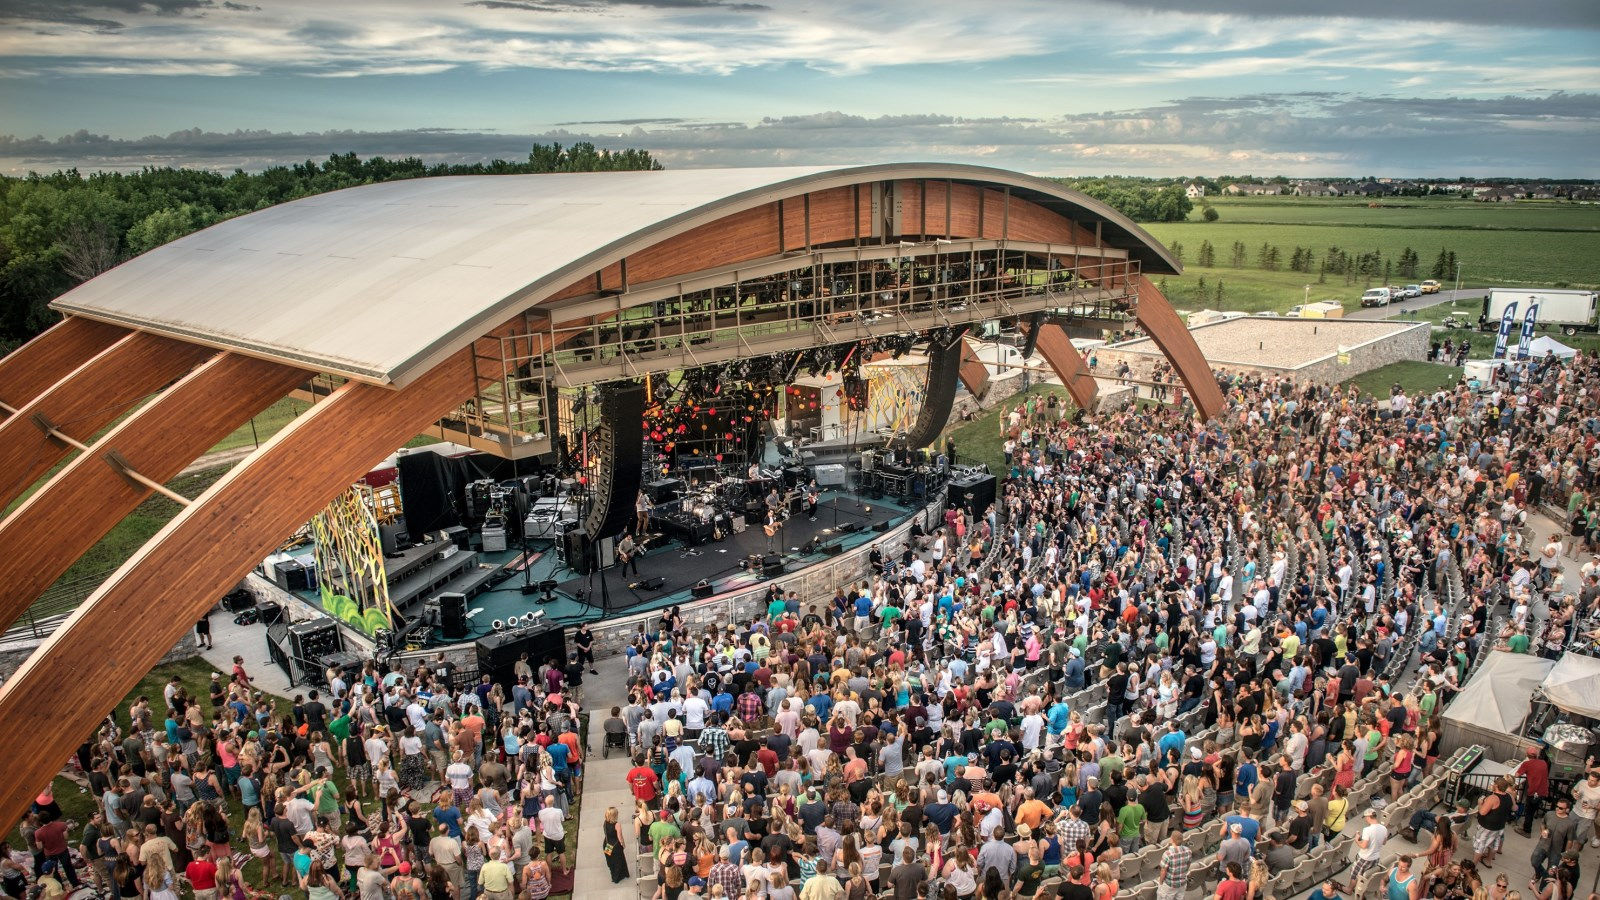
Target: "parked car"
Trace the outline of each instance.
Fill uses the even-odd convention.
[[[1401,292],[1401,299],[1414,299],[1422,296],[1423,292],[1420,285],[1412,284],[1404,287]]]
[[[1395,298],[1390,288],[1386,287],[1379,287],[1366,290],[1360,298],[1360,306],[1365,307],[1380,307],[1389,305]]]
[[[1437,280],[1430,279],[1422,281],[1419,286],[1422,294],[1431,294],[1438,293],[1441,289],[1441,284]]]

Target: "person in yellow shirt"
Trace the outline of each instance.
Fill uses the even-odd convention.
[[[484,900],[510,900],[513,883],[513,874],[510,866],[496,856],[486,861],[480,871],[478,881]]]
[[[842,885],[830,871],[830,861],[826,858],[819,858],[817,865],[816,875],[806,881],[800,895],[800,900],[842,900],[845,892]]]

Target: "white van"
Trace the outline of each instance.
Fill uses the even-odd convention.
[[[1396,300],[1393,291],[1387,287],[1371,288],[1364,292],[1360,299],[1360,306],[1365,307],[1379,307],[1388,305]]]

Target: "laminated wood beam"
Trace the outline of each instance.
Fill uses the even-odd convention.
[[[449,411],[474,390],[470,348],[457,353],[399,391],[352,381],[291,423],[184,509],[115,573],[0,688],[0,753],[7,761],[7,777],[0,788],[0,822],[14,823],[24,815],[32,798],[101,719],[186,632],[195,620],[292,531],[416,432]]]
[[[987,367],[979,360],[969,341],[963,340],[961,361],[958,375],[963,385],[974,397],[981,399],[987,391],[989,379]]]
[[[1081,355],[1061,326],[1053,322],[1047,322],[1040,326],[1036,342],[1037,349],[1061,380],[1076,405],[1087,412],[1093,412],[1096,408],[1098,385],[1096,380],[1089,371]]]
[[[0,358],[0,417],[8,417],[83,363],[130,332],[126,329],[71,315],[17,349]]]
[[[10,503],[80,443],[89,441],[93,434],[130,408],[141,398],[164,387],[218,351],[144,332],[129,332],[38,394],[0,425],[0,507]]]
[[[1190,332],[1157,287],[1142,273],[1135,283],[1138,295],[1137,321],[1160,349],[1183,381],[1203,422],[1218,414],[1226,403],[1209,365]]]
[[[307,379],[306,371],[238,354],[222,353],[210,359],[103,436],[0,521],[0,629],[10,624],[63,572],[151,493],[150,487],[129,476],[106,457],[114,455],[150,481],[164,484],[224,437]]]

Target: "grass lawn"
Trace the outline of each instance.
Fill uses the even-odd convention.
[[[970,420],[948,428],[937,443],[941,445],[946,437],[954,440],[957,454],[961,457],[988,464],[990,471],[999,474],[1006,472],[1002,446],[1004,442],[999,432],[999,421],[1002,409],[1008,410],[1023,402],[1030,395],[1044,397],[1055,395],[1070,407],[1072,402],[1064,386],[1056,384],[1035,385],[1025,392],[1019,393]]]
[[[1450,387],[1458,382],[1462,374],[1462,368],[1417,361],[1400,361],[1348,379],[1343,384],[1356,386],[1361,392],[1379,398],[1388,397],[1392,386],[1399,384],[1408,395],[1427,394],[1443,387]]]
[[[255,417],[252,421],[237,429],[214,446],[210,452],[216,452],[256,445],[267,440],[301,413],[309,409],[311,404],[302,400],[286,397],[274,403]]]
[[[1369,283],[1365,276],[1348,285],[1342,276],[1329,276],[1319,285],[1316,272],[1265,271],[1255,267],[1257,250],[1265,243],[1278,245],[1284,266],[1296,246],[1310,248],[1319,261],[1333,245],[1353,254],[1375,250],[1395,262],[1406,246],[1417,252],[1424,279],[1441,249],[1453,250],[1460,260],[1464,286],[1592,286],[1600,283],[1600,258],[1591,252],[1600,229],[1600,207],[1560,203],[1481,204],[1456,198],[1329,199],[1284,197],[1280,198],[1207,198],[1221,216],[1216,223],[1203,222],[1199,205],[1184,223],[1151,223],[1145,226],[1160,242],[1183,244],[1186,274],[1168,277],[1167,296],[1179,307],[1281,312],[1308,299],[1304,286],[1311,284],[1309,300],[1340,299],[1350,308]],[[1228,263],[1233,242],[1244,242],[1248,255],[1245,267],[1235,268]],[[1197,263],[1201,243],[1209,240],[1215,249],[1215,266],[1201,268]],[[1214,296],[1218,279],[1225,285],[1220,304]],[[1415,281],[1392,273],[1391,282]],[[1204,277],[1207,289],[1203,296],[1198,283]]]

